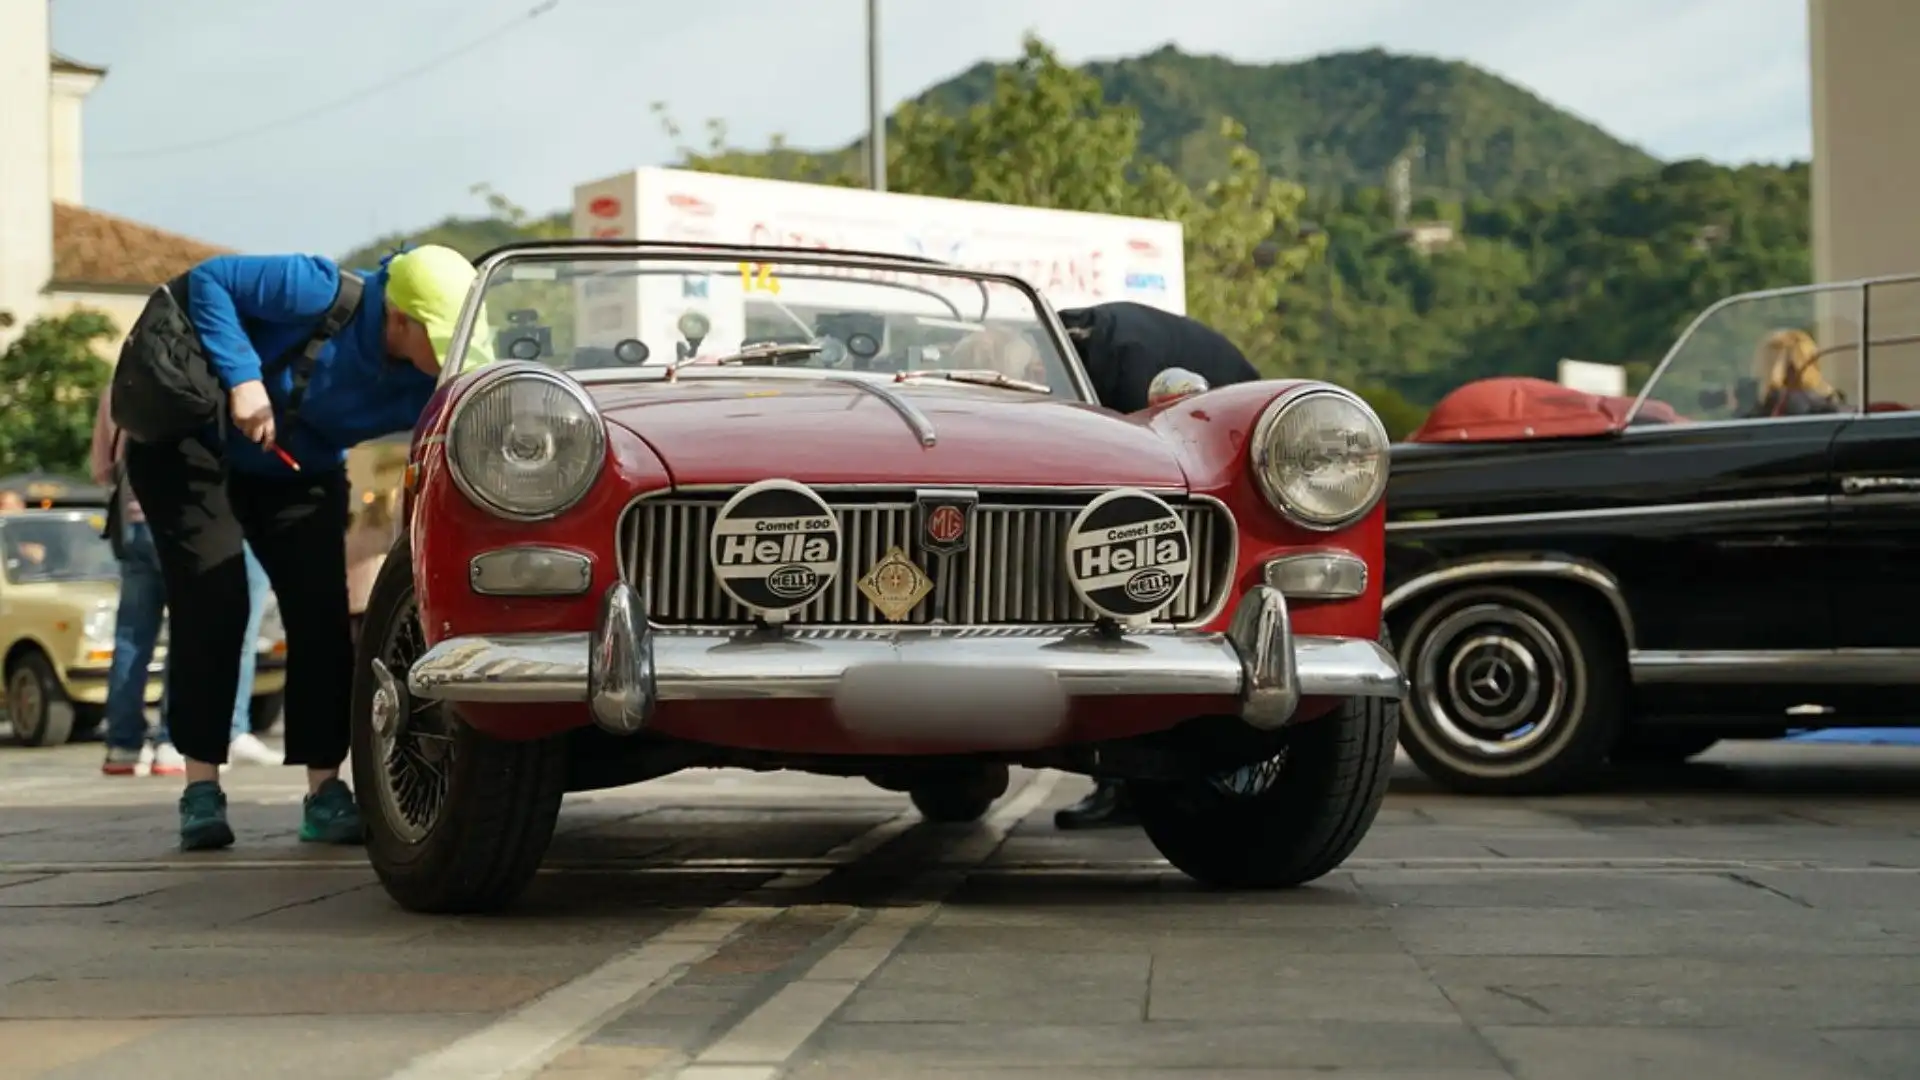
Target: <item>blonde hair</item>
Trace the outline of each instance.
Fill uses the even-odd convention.
[[[998,371],[1011,377],[1040,382],[1046,381],[1046,372],[1039,353],[1026,335],[1000,327],[984,327],[957,342],[945,358],[951,367],[958,369],[972,368]]]
[[[1819,350],[1815,341],[1807,332],[1797,329],[1782,329],[1769,334],[1757,350],[1755,360],[1755,374],[1760,387],[1760,399],[1798,389],[1823,397],[1833,397],[1834,391],[1824,378],[1819,366]]]

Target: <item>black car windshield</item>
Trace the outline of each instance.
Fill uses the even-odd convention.
[[[28,514],[0,517],[0,550],[8,582],[19,584],[60,581],[115,580],[119,577],[118,565],[108,541],[101,534],[102,523],[94,516],[78,514]]]
[[[576,373],[674,367],[691,376],[756,366],[890,377],[925,370],[991,372],[1083,401],[1077,360],[1064,350],[1038,295],[1007,280],[954,269],[783,254],[780,262],[742,261],[739,254],[617,253],[509,255],[481,281],[482,313],[466,343],[461,371],[496,360],[534,361]]]
[[[1743,295],[1719,303],[1699,317],[1672,349],[1649,381],[1635,423],[1653,423],[1767,420],[1810,414],[1857,412],[1860,387],[1861,289],[1856,284]]]

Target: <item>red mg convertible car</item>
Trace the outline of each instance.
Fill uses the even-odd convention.
[[[424,911],[480,910],[510,902],[542,861],[565,792],[624,785],[695,767],[794,769],[856,777],[908,794],[929,820],[972,821],[1006,790],[1010,764],[1131,779],[1150,839],[1184,873],[1219,886],[1276,887],[1308,882],[1341,864],[1372,824],[1392,765],[1402,673],[1381,640],[1381,568],[1388,437],[1357,397],[1325,383],[1273,381],[1214,388],[1177,371],[1153,407],[1128,417],[1101,408],[1056,316],[1025,281],[892,256],[770,248],[583,242],[514,246],[485,257],[439,392],[416,431],[408,471],[407,529],[372,592],[356,672],[353,758],[375,869],[401,905]]]

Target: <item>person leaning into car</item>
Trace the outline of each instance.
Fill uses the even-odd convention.
[[[1103,406],[1126,414],[1147,408],[1153,379],[1170,368],[1184,368],[1202,377],[1210,387],[1259,380],[1260,373],[1230,339],[1195,319],[1134,302],[1112,302],[1057,312]],[[1056,812],[1055,826],[1064,829],[1126,826],[1137,822],[1123,781],[1097,778],[1095,789],[1083,801]]]
[[[233,844],[218,772],[225,758],[249,594],[242,545],[251,543],[277,594],[288,644],[285,726],[286,763],[306,767],[308,783],[299,838],[307,842],[360,843],[364,832],[352,793],[337,774],[349,751],[349,703],[352,674],[344,545],[348,513],[347,449],[361,442],[412,428],[429,400],[475,271],[465,258],[447,247],[427,246],[390,256],[375,272],[351,278],[329,259],[310,255],[218,256],[157,291],[123,349],[115,384],[147,379],[153,400],[129,404],[116,392],[115,417],[127,432],[126,474],[151,530],[172,617],[167,709],[174,743],[185,759],[186,787],[180,801],[181,846],[191,851]],[[230,422],[193,429],[202,413],[180,406],[186,421],[163,421],[158,390],[193,389]],[[150,433],[178,429],[192,432],[175,440]]]
[[[1057,312],[1092,382],[1101,405],[1127,414],[1147,408],[1153,378],[1171,368],[1184,368],[1202,377],[1211,387],[1258,380],[1261,376],[1239,348],[1223,334],[1190,317],[1133,302],[1111,302]]]

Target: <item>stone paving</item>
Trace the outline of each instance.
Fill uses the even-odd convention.
[[[1165,866],[1136,832],[1055,833],[1049,813],[1085,790],[1079,779],[1027,773],[980,827],[921,826],[903,799],[852,781],[704,772],[570,800],[548,869],[514,912],[487,918],[420,918],[396,910],[355,851],[305,849],[293,840],[299,790],[283,770],[235,768],[227,781],[240,843],[234,851],[185,857],[172,849],[171,781],[99,778],[94,745],[51,750],[0,749],[0,1079],[412,1080],[667,1078],[730,1080],[1267,1078],[1359,1080],[1804,1080],[1920,1078],[1920,751],[1815,746],[1728,748],[1688,768],[1619,778],[1608,790],[1547,800],[1472,800],[1438,794],[1407,769],[1369,839],[1343,871],[1296,893],[1240,895],[1201,892]]]

